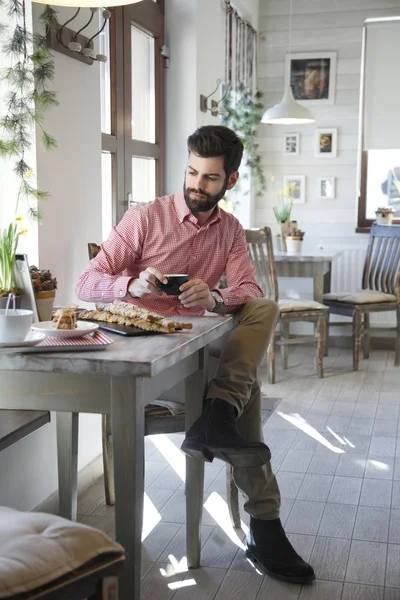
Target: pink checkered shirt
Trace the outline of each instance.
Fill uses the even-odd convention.
[[[143,298],[132,298],[127,291],[130,280],[139,276],[140,272],[151,266],[156,268],[162,273],[188,273],[189,279],[198,278],[206,282],[211,290],[217,289],[221,276],[225,273],[228,288],[218,290],[225,302],[218,312],[233,313],[242,305],[251,299],[263,297],[263,293],[255,278],[255,270],[248,253],[244,230],[236,218],[217,207],[202,227],[186,205],[182,191],[175,195],[161,197],[152,202],[138,205],[127,211],[121,221],[113,230],[97,256],[91,260],[77,283],[76,292],[79,299],[90,302],[111,302],[117,298],[147,309],[165,314],[202,315],[205,311],[199,308],[185,309],[176,296],[147,296]]]

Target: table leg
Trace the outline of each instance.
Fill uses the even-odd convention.
[[[143,516],[144,472],[144,379],[130,377],[111,377],[111,412],[114,459],[116,540],[123,546],[126,552],[126,563],[119,577],[119,600],[140,600],[141,548],[141,540]]]
[[[324,294],[327,293],[331,293],[332,266],[332,262],[328,262],[328,271],[324,275],[324,286],[323,290]],[[330,318],[329,311],[327,311],[326,323],[326,327],[325,346],[324,356],[328,356],[329,350],[329,328]]]
[[[200,565],[201,543],[201,531],[203,507],[204,487],[204,462],[200,460],[191,458],[186,455],[186,511],[187,559],[189,568],[198,568]],[[185,380],[185,426],[187,431],[193,423],[201,414],[203,407],[203,403],[208,384],[208,347],[199,351],[199,357],[200,361],[199,370]]]
[[[56,416],[57,432],[58,475],[59,485],[59,514],[63,517],[75,521],[77,514],[77,479],[78,443],[79,413],[57,412]]]
[[[313,296],[314,300],[320,303],[324,302],[323,301],[324,287],[324,263],[314,263],[313,268]]]

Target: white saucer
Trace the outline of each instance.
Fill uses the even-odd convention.
[[[24,341],[12,342],[6,342],[0,343],[0,348],[9,348],[24,347],[35,346],[45,338],[45,334],[31,331],[29,332]]]
[[[96,331],[100,326],[96,323],[89,322],[83,321],[77,321],[77,328],[72,330],[66,329],[55,329],[52,321],[35,322],[31,327],[32,331],[38,332],[43,334],[47,337],[58,338],[74,338],[81,337],[92,332]]]

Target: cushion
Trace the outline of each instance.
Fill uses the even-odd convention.
[[[386,302],[395,302],[396,298],[394,295],[372,290],[360,290],[362,291],[352,292],[332,293],[324,294],[323,299],[325,300],[329,300],[351,304],[372,304]]]
[[[278,305],[281,312],[299,312],[311,310],[327,310],[327,307],[322,304],[312,300],[302,300],[284,299],[279,301]]]
[[[14,595],[33,591],[82,567],[89,562],[107,555],[111,557],[124,555],[124,549],[102,532],[80,523],[75,523],[54,515],[30,512],[21,512],[5,507],[0,507],[0,598],[7,598]]]

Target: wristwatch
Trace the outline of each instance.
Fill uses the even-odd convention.
[[[215,300],[215,305],[214,307],[210,312],[218,311],[217,310],[224,305],[224,301],[220,293],[216,291],[211,291],[211,294],[214,300]]]

